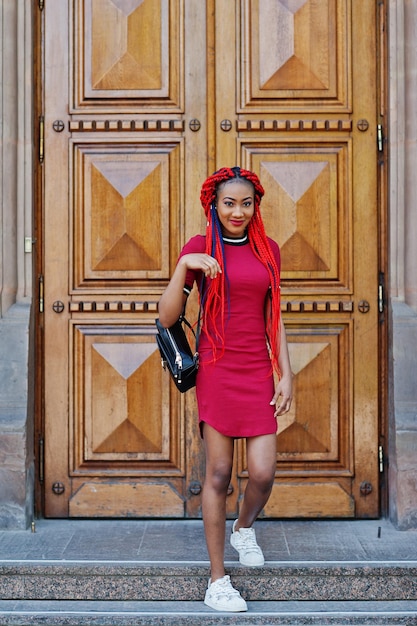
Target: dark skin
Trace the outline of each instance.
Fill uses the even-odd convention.
[[[202,498],[203,518],[207,545],[211,567],[211,577],[212,583],[225,575],[224,560],[226,505],[227,491],[231,477],[233,460],[234,440],[220,433],[207,424],[203,424],[203,429],[206,460],[206,472]],[[276,434],[246,438],[248,472],[249,477],[235,529],[251,527],[257,517],[267,502],[271,492],[275,476],[276,464]],[[217,193],[216,207],[224,236],[242,237],[254,212],[254,189],[250,182],[239,179],[232,179],[219,186]],[[165,327],[171,326],[178,318],[183,308],[186,298],[183,293],[186,273],[188,269],[199,270],[214,280],[222,269],[216,259],[204,253],[186,254],[179,261],[170,282],[161,298],[159,305],[159,319]],[[275,406],[275,417],[282,415],[290,410],[292,399],[292,375],[284,326],[281,319],[279,362],[281,377],[275,388],[275,392],[270,404]]]

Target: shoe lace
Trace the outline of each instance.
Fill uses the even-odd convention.
[[[244,549],[248,552],[254,552],[259,553],[260,549],[257,543],[256,538],[255,531],[251,528],[241,528],[239,531],[243,540],[244,545]]]
[[[211,586],[211,590],[213,594],[218,599],[221,597],[231,598],[231,597],[240,595],[238,590],[237,590],[232,586],[229,575],[222,578],[216,581]]]

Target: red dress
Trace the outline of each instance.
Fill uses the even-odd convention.
[[[200,423],[205,422],[224,435],[237,438],[276,433],[277,423],[274,414],[275,407],[270,405],[274,392],[272,366],[268,351],[265,334],[264,305],[270,284],[269,275],[265,267],[255,256],[246,237],[239,239],[224,238],[225,260],[229,283],[230,311],[226,313],[224,352],[214,363],[212,359],[212,348],[207,336],[211,329],[202,326],[199,345],[200,365],[197,376],[196,389]],[[205,237],[197,234],[184,247],[180,255],[205,251]],[[195,280],[200,284],[202,272],[189,270],[186,277],[186,288],[192,288]],[[280,257],[278,245],[269,239],[279,269]]]

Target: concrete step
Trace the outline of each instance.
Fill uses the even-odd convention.
[[[259,602],[252,601],[248,603],[248,613],[229,613],[213,611],[204,605],[202,601],[173,602],[169,601],[142,602],[138,601],[44,601],[27,600],[23,601],[3,600],[0,604],[0,626],[26,626],[30,625],[61,626],[129,626],[137,625],[168,626],[252,625],[313,626],[415,626],[417,622],[417,601],[321,602],[279,602],[275,601]]]
[[[85,561],[9,560],[0,562],[0,599],[14,601],[22,600],[59,601],[117,601],[158,602],[162,600],[172,602],[200,602],[204,596],[209,574],[207,562]],[[417,561],[369,561],[335,562],[323,561],[267,562],[263,568],[245,568],[234,562],[227,562],[226,566],[235,587],[239,589],[248,602],[261,602],[300,601],[304,602],[357,601],[417,601]]]

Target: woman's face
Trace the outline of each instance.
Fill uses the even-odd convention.
[[[217,201],[216,205],[219,218],[224,236],[234,237],[238,238],[243,236],[248,225],[254,213],[254,189],[251,182],[240,179],[232,179],[220,185],[217,191]]]

